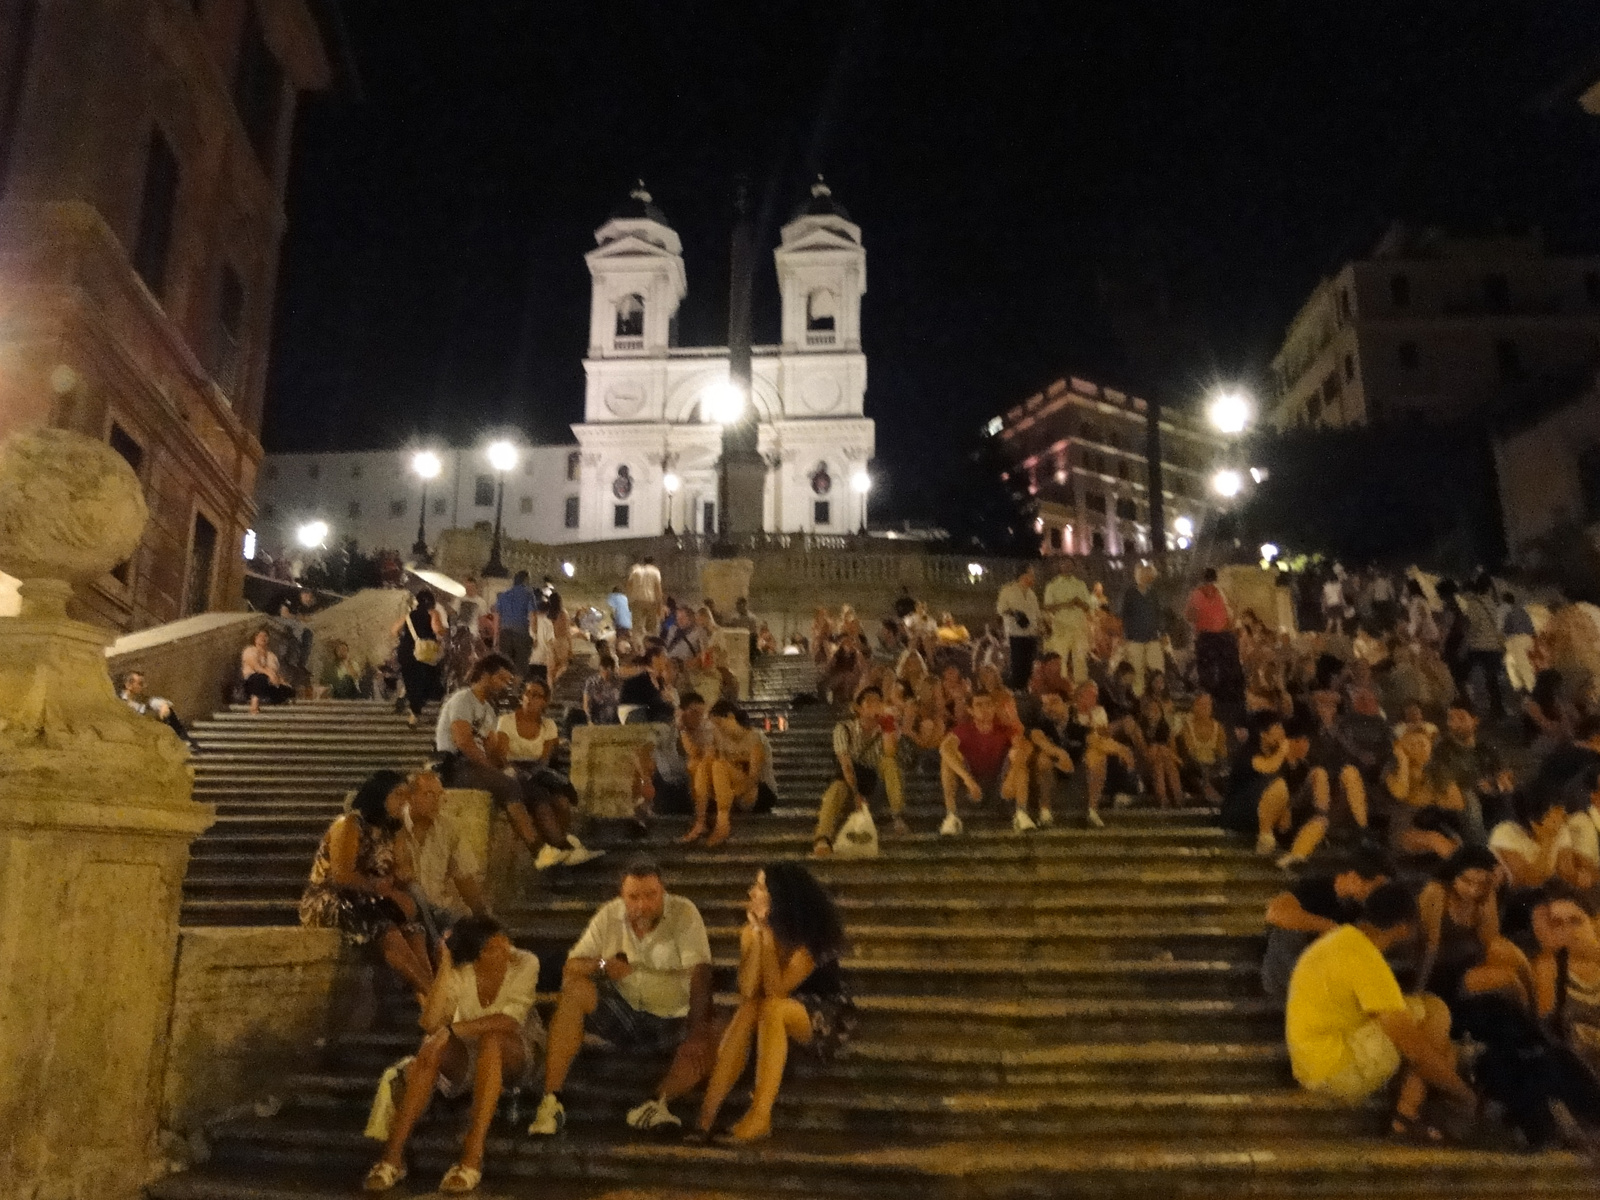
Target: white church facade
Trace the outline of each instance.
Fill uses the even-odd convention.
[[[518,466],[506,476],[502,523],[506,536],[549,544],[656,536],[666,532],[715,532],[721,432],[716,420],[729,390],[729,349],[675,345],[675,316],[688,291],[681,241],[642,184],[595,234],[596,246],[585,255],[592,280],[584,420],[571,426],[578,446],[523,445]],[[783,228],[774,255],[781,298],[781,342],[753,348],[751,396],[758,422],[758,448],[768,466],[763,525],[768,532],[852,534],[865,525],[867,468],[875,449],[875,423],[863,414],[868,370],[861,343],[861,300],[866,290],[866,256],[860,230],[820,180]],[[313,521],[326,524],[330,543],[353,538],[365,549],[409,547],[423,506],[422,483],[407,467],[415,447],[386,451],[266,455],[257,484],[258,534],[268,550],[290,545],[297,529]],[[489,527],[500,485],[478,447],[435,448],[444,468],[427,493],[427,529]]]
[[[667,530],[715,532],[720,431],[715,419],[729,385],[728,348],[674,346],[674,319],[688,287],[680,240],[642,186],[616,215],[596,231],[596,247],[586,255],[592,283],[584,422],[572,426],[582,452],[581,540],[647,536]],[[821,181],[783,229],[775,257],[782,309],[780,344],[753,347],[750,403],[756,408],[760,451],[768,466],[763,524],[769,532],[850,533],[864,525],[866,495],[859,485],[874,450],[874,423],[863,415],[868,370],[860,338],[861,299],[866,289],[866,257],[860,231]]]

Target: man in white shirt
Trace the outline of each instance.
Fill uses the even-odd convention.
[[[1040,607],[1034,590],[1035,576],[1032,566],[1026,566],[1014,581],[1001,588],[996,604],[996,610],[1002,618],[1010,655],[1010,686],[1019,691],[1027,686],[1037,652],[1041,630]]]
[[[517,681],[513,663],[499,654],[490,654],[477,662],[468,675],[468,686],[453,692],[441,705],[436,727],[436,750],[446,757],[441,770],[450,787],[488,791],[496,805],[504,809],[515,834],[536,855],[544,840],[534,826],[518,779],[506,773],[507,738],[497,730],[498,717],[493,703]]]
[[[367,1175],[363,1190],[372,1193],[388,1191],[405,1178],[404,1146],[436,1089],[448,1099],[471,1089],[474,1100],[460,1158],[446,1173],[438,1190],[447,1194],[472,1191],[481,1179],[486,1138],[502,1089],[527,1083],[536,1065],[544,1031],[534,1007],[540,968],[538,957],[514,947],[499,925],[488,917],[468,917],[453,927],[420,1021],[427,1035],[405,1075],[406,1091],[389,1131],[383,1156]]]
[[[1088,657],[1091,639],[1089,618],[1093,602],[1089,588],[1076,572],[1076,558],[1071,555],[1061,555],[1058,574],[1046,585],[1042,607],[1051,627],[1045,648],[1060,655],[1064,667],[1070,666],[1070,676],[1074,683],[1081,685],[1088,679]],[[1142,679],[1136,684],[1142,694]],[[1155,659],[1159,663],[1159,645]],[[1140,670],[1140,662],[1135,662],[1136,670]]]
[[[625,586],[625,591],[630,607],[634,628],[641,637],[656,637],[660,630],[663,595],[662,577],[651,556],[647,556],[631,567]]]
[[[411,891],[432,942],[438,942],[455,919],[466,915],[489,916],[489,908],[482,887],[483,866],[458,825],[443,809],[444,790],[438,775],[424,770],[411,781],[401,845],[411,858],[413,880]]]
[[[624,870],[619,897],[602,906],[566,958],[560,1001],[551,1022],[544,1095],[528,1133],[554,1136],[566,1123],[560,1091],[588,1031],[618,1048],[645,1052],[675,1050],[674,1060],[653,1097],[628,1112],[627,1124],[642,1131],[682,1125],[667,1105],[699,1084],[709,1073],[716,1053],[716,1033],[713,1021],[711,955],[703,920],[692,901],[666,892],[656,863],[638,858]]]

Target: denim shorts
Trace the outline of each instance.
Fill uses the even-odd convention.
[[[666,1053],[675,1052],[686,1036],[687,1018],[665,1018],[636,1009],[624,998],[610,979],[602,979],[597,983],[598,1001],[597,1008],[586,1023],[586,1032],[601,1039],[616,1048],[647,1052]]]

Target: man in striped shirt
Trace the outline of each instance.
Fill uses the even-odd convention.
[[[882,778],[896,834],[910,833],[904,818],[903,786],[896,754],[898,735],[893,716],[885,711],[881,690],[869,685],[855,697],[853,718],[837,723],[833,733],[833,746],[839,773],[822,796],[814,838],[814,855],[831,855],[833,839],[848,802],[853,799],[855,808],[865,806]]]

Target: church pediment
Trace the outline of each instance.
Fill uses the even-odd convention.
[[[670,259],[677,260],[680,256],[638,235],[628,235],[606,242],[585,254],[585,260],[591,263],[605,260],[647,257],[654,259]]]
[[[836,250],[845,251],[858,254],[862,252],[862,245],[835,231],[823,228],[817,228],[781,245],[778,252],[781,256],[799,252]]]

